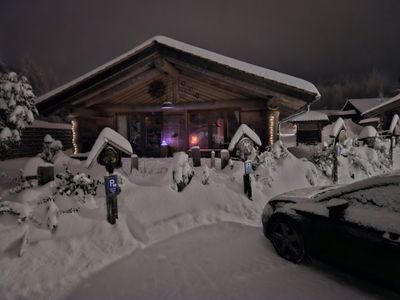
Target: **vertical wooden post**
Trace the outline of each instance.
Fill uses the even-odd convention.
[[[229,156],[229,151],[227,149],[223,149],[223,151],[222,149],[220,153],[221,159],[221,169],[223,169],[229,164],[230,154]]]
[[[131,155],[131,168],[130,172],[132,173],[133,169],[139,170],[139,160],[137,155],[136,154],[132,154],[134,155]]]
[[[202,166],[201,165],[201,159],[200,148],[197,146],[191,148],[191,153],[193,162],[193,166],[196,167]]]
[[[211,168],[215,168],[215,151],[211,151]]]

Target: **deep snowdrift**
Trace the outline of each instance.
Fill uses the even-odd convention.
[[[270,198],[280,193],[299,188],[329,184],[330,180],[311,162],[294,157],[280,144],[276,144],[271,151],[260,155],[261,164],[252,175],[253,201],[247,199],[243,192],[243,179],[244,167],[242,162],[233,161],[232,168],[228,167],[221,171],[218,158],[215,169],[210,168],[210,159],[201,159],[202,166],[195,168],[190,183],[180,192],[173,188],[172,170],[177,170],[177,160],[184,169],[193,164],[190,160],[186,163],[172,158],[151,159],[147,158],[140,159],[139,169],[128,175],[130,167],[129,159],[124,161],[122,169],[118,170],[121,180],[122,191],[119,197],[119,218],[116,225],[110,225],[106,220],[104,186],[100,185],[93,200],[83,203],[76,201],[73,197],[54,195],[54,203],[58,209],[71,212],[58,215],[58,228],[53,232],[47,227],[48,207],[42,201],[54,193],[56,184],[52,182],[40,187],[28,186],[20,191],[9,191],[10,182],[0,181],[1,203],[13,203],[23,209],[30,218],[26,221],[17,222],[18,217],[7,214],[0,215],[0,269],[5,271],[0,272],[0,295],[7,299],[33,298],[37,299],[60,298],[83,279],[107,265],[133,252],[138,247],[145,247],[153,243],[198,226],[223,221],[231,221],[249,225],[259,226],[262,209]],[[56,172],[62,172],[67,165],[72,173],[82,172],[102,181],[105,174],[104,167],[94,164],[90,170],[86,169],[84,162],[70,159],[61,153],[54,163]],[[0,162],[4,178],[8,178],[7,172],[11,172],[9,162]],[[19,258],[24,235],[28,237],[24,255]]]

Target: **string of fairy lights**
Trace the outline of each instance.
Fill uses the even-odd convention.
[[[78,154],[79,152],[78,135],[78,124],[76,120],[72,120],[71,123],[72,136],[72,140],[74,152],[74,154]]]
[[[268,126],[269,132],[269,137],[268,135],[269,141],[269,145],[273,145],[275,137],[275,117],[274,113],[270,113],[269,116],[269,128]]]

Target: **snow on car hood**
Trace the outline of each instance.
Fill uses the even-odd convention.
[[[314,198],[318,195],[337,189],[341,185],[330,185],[332,186],[312,187],[294,190],[276,196],[271,199],[270,201],[280,201],[284,200],[296,202],[307,200]]]

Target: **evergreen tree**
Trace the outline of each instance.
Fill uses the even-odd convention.
[[[4,159],[6,157],[10,144],[20,143],[21,130],[25,128],[28,124],[32,124],[35,116],[39,114],[35,106],[35,96],[27,78],[23,76],[19,77],[16,73],[12,72],[9,73],[0,73],[0,158]]]

